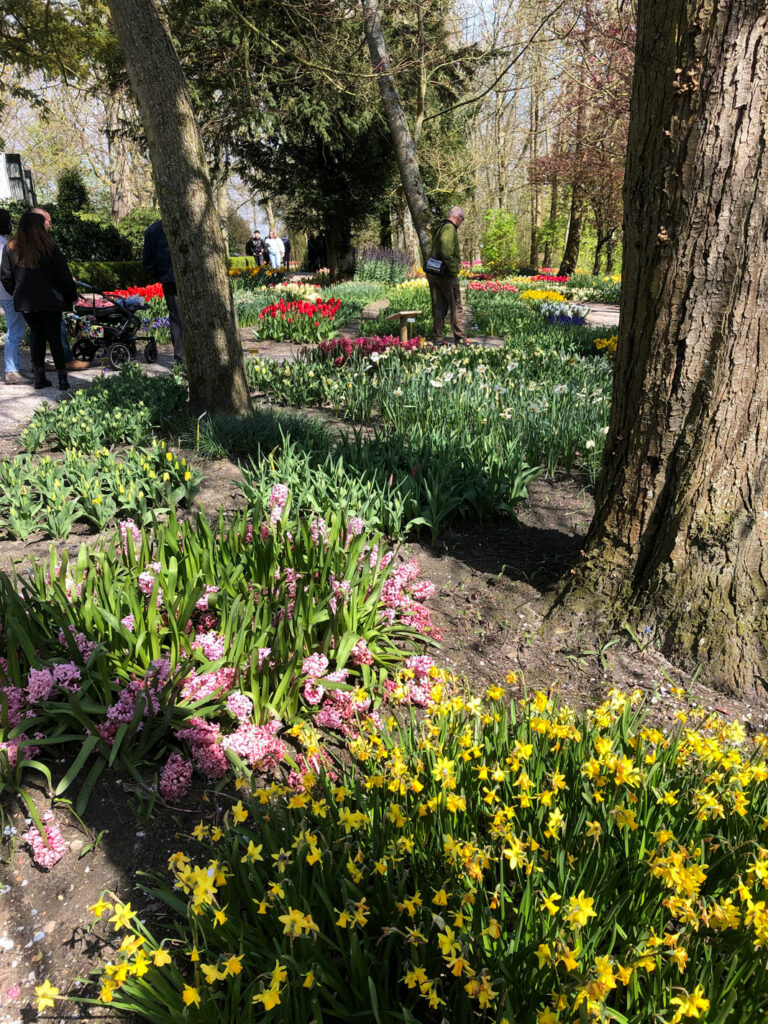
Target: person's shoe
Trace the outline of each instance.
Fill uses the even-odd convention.
[[[74,359],[65,364],[68,371],[76,371],[88,369],[91,364],[87,361]]]
[[[27,381],[34,381],[34,373],[29,371],[19,370],[19,375]]]
[[[41,367],[35,367],[34,372],[34,386],[35,390],[40,390],[51,386],[51,382],[45,377],[45,369]]]
[[[64,391],[69,390],[70,386],[68,381],[66,368],[65,370],[58,370],[58,387],[60,391]]]
[[[15,385],[26,384],[28,383],[20,373],[13,371],[5,373],[5,385]]]

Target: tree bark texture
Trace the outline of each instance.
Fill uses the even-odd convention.
[[[184,342],[192,412],[196,415],[222,411],[245,412],[250,404],[227,269],[227,257],[201,140],[183,73],[165,20],[155,0],[108,0],[108,4],[148,142],[163,223],[170,247],[183,318]]]
[[[764,0],[641,0],[625,191],[621,317],[609,432],[586,555],[563,594],[565,607],[613,606],[615,622],[628,621],[635,629],[649,624],[662,649],[689,667],[704,665],[716,686],[741,691],[768,684],[768,346],[764,321],[768,296],[768,156],[768,14]]]
[[[421,178],[416,149],[404,112],[402,104],[391,70],[391,63],[383,32],[381,16],[377,0],[361,0],[364,19],[365,33],[373,69],[376,74],[385,115],[390,130],[404,192],[417,234],[423,260],[427,259],[430,249],[429,226],[431,216],[425,190]]]

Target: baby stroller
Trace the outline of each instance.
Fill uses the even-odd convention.
[[[157,359],[157,345],[155,339],[149,336],[138,336],[143,323],[136,312],[146,306],[145,300],[141,297],[120,298],[94,289],[91,285],[77,281],[78,294],[73,313],[66,315],[67,330],[70,337],[70,346],[74,357],[91,363],[98,358],[108,361],[115,370],[137,356],[137,340],[146,342],[143,353],[146,362],[151,363]]]

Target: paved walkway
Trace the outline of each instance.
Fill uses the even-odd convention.
[[[600,327],[618,327],[619,321],[619,306],[606,304],[594,303],[590,303],[589,306],[590,311],[585,320],[589,326]]]

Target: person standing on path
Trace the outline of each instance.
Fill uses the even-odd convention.
[[[446,315],[450,316],[455,343],[466,343],[466,336],[463,325],[463,312],[458,274],[461,268],[461,262],[458,237],[458,230],[465,218],[465,211],[459,206],[453,206],[447,218],[439,224],[433,236],[431,252],[424,269],[429,283],[433,314],[433,340],[436,345],[445,345],[444,328]]]
[[[162,224],[162,220],[158,219],[145,230],[142,263],[151,280],[161,283],[169,314],[169,323],[175,363],[180,364],[184,362],[184,352],[181,313],[176,282],[167,240]]]
[[[61,331],[61,341],[67,370],[76,371],[89,369],[91,364],[87,361],[81,360],[77,360],[71,350],[65,323],[62,318]],[[50,213],[45,209],[41,207],[34,207],[31,212],[37,214],[43,218],[46,231],[50,231],[52,222]],[[45,367],[46,371],[51,371],[55,370],[55,366],[46,362]]]
[[[270,264],[273,269],[280,269],[285,253],[285,251],[282,239],[278,237],[276,231],[272,230],[269,235],[266,244],[269,255]]]
[[[77,288],[64,256],[52,240],[42,216],[31,211],[21,215],[15,236],[3,249],[0,265],[0,283],[13,297],[14,309],[22,313],[30,329],[30,345],[35,378],[34,385],[37,390],[51,386],[44,369],[46,343],[50,348],[58,376],[59,390],[69,390],[64,352],[61,341],[62,311],[71,309],[77,296]]]
[[[26,329],[26,323],[22,313],[15,310],[12,296],[0,283],[0,307],[3,311],[6,323],[5,360],[5,385],[12,385],[24,384],[28,383],[20,369],[20,348]],[[0,261],[2,257],[2,252],[8,242],[12,232],[12,219],[8,210],[0,208]]]
[[[266,257],[265,248],[265,244],[261,237],[259,229],[254,228],[251,238],[246,242],[245,251],[246,256],[254,258],[257,266],[263,265]]]

